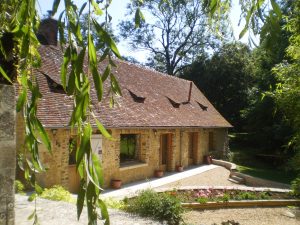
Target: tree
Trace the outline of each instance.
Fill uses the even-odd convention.
[[[119,53],[114,42],[106,30],[93,18],[91,14],[102,15],[109,5],[109,1],[105,2],[101,1],[88,0],[84,2],[80,9],[70,0],[63,0],[65,10],[60,16],[59,28],[60,34],[60,43],[64,52],[64,60],[61,75],[62,85],[67,93],[74,96],[74,110],[71,121],[71,126],[76,126],[80,137],[80,146],[77,150],[77,166],[82,178],[81,190],[77,200],[78,217],[80,216],[85,199],[87,203],[89,224],[95,224],[97,220],[96,205],[100,206],[102,215],[108,218],[106,207],[99,198],[101,180],[101,176],[91,156],[90,141],[91,134],[90,119],[93,115],[88,106],[90,101],[89,95],[90,83],[89,77],[93,78],[99,101],[101,100],[104,77],[110,76],[112,81],[112,92],[120,94],[120,90],[113,76],[110,72],[110,67],[114,65],[111,59],[111,52],[120,58]],[[0,72],[6,81],[12,83],[17,74],[19,84],[21,88],[17,105],[18,110],[23,110],[26,123],[26,144],[28,152],[31,156],[27,162],[27,167],[32,171],[28,175],[37,192],[41,190],[35,181],[35,172],[43,170],[39,161],[38,140],[36,133],[51,152],[51,146],[43,127],[36,116],[38,100],[41,95],[32,70],[41,63],[37,48],[38,44],[36,33],[39,23],[39,19],[36,9],[36,0],[19,1],[15,0],[4,0],[0,5],[0,17],[2,22],[0,26],[1,48],[1,59]],[[105,74],[100,74],[97,70],[97,60],[94,41],[90,31],[90,23],[95,25],[98,35],[104,41],[106,48],[101,58],[109,58]],[[210,18],[224,14],[227,10],[223,3],[227,6],[230,0],[215,0],[211,1],[205,0],[205,7],[208,11]],[[83,10],[88,5],[89,23],[88,42],[86,47],[82,37],[79,20]],[[261,5],[253,1],[246,17],[246,30],[256,11],[260,10]],[[11,55],[15,56],[14,62],[19,72],[14,75],[9,69],[5,71],[2,67],[2,62],[13,59]],[[13,49],[4,48],[3,36],[9,37],[13,44]],[[135,17],[136,25],[138,28],[143,16],[138,6]],[[88,72],[83,71],[83,58],[86,52],[88,57]],[[99,121],[95,119],[100,130],[104,136],[109,137],[109,135]],[[270,0],[278,18],[280,13],[274,0]],[[56,13],[60,0],[54,0],[53,7],[53,14]],[[179,51],[182,55],[188,53],[187,49]],[[161,0],[162,5],[167,4],[167,0]],[[67,39],[63,33],[67,27]],[[110,224],[108,219],[105,224]],[[33,214],[34,219],[38,217]]]
[[[165,72],[171,75],[176,75],[180,71],[188,64],[192,62],[196,55],[198,55],[203,52],[205,47],[212,43],[212,35],[208,31],[208,18],[204,10],[203,10],[201,1],[195,0],[173,0],[169,1],[153,0],[146,0],[140,8],[145,10],[148,17],[146,21],[143,21],[141,27],[136,30],[134,21],[122,21],[120,25],[119,24],[121,36],[126,39],[128,39],[132,48],[136,48],[145,49],[151,52],[148,64],[149,65],[163,72]],[[132,13],[133,9],[140,4],[140,1],[134,0],[128,7],[130,13]]]
[[[228,44],[225,44],[213,54],[211,58],[206,57],[206,58],[201,57],[189,67],[184,70],[182,77],[194,81],[197,86],[203,91],[206,96],[223,116],[231,122],[235,128],[235,129],[240,130],[242,126],[242,122],[241,111],[245,109],[248,105],[250,88],[253,81],[252,74],[252,66],[250,49],[246,45],[239,43],[232,43]]]

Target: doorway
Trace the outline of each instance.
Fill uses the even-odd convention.
[[[160,169],[161,169],[165,171],[170,171],[171,169],[171,163],[172,145],[172,134],[168,133],[169,134],[161,134],[160,141]]]
[[[197,163],[197,158],[198,142],[198,133],[196,132],[192,132],[187,135],[189,135],[188,142],[188,165],[193,165]]]

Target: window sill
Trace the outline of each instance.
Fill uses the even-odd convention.
[[[120,168],[120,172],[121,171],[132,169],[143,167],[148,166],[148,164],[147,163],[139,162],[130,162],[132,163],[127,163],[121,164],[119,170]]]

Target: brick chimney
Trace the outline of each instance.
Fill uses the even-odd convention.
[[[58,26],[58,21],[54,19],[49,16],[48,18],[44,19],[41,21],[39,29],[37,33],[37,37],[41,44],[44,45],[57,45]]]

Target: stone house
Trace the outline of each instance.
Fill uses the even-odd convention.
[[[158,169],[166,171],[175,171],[176,166],[182,166],[199,165],[203,163],[203,155],[212,154],[221,158],[226,152],[228,143],[227,138],[227,129],[232,126],[225,120],[192,82],[164,74],[123,61],[115,60],[117,66],[113,72],[117,78],[123,94],[116,99],[117,103],[115,107],[109,108],[110,99],[108,82],[104,82],[104,97],[101,103],[97,102],[95,91],[91,90],[92,103],[94,112],[96,116],[110,132],[114,140],[109,140],[102,137],[95,127],[92,139],[92,149],[98,153],[103,165],[105,186],[109,186],[111,179],[121,179],[125,183],[153,177],[154,171]],[[43,63],[41,68],[34,71],[43,96],[39,104],[38,115],[51,139],[53,155],[49,155],[42,145],[40,158],[48,169],[46,173],[38,176],[38,181],[42,186],[47,187],[57,184],[64,186],[71,191],[76,192],[79,184],[78,176],[75,170],[74,157],[70,150],[71,146],[76,145],[76,132],[72,131],[68,125],[72,109],[73,99],[65,93],[61,85],[60,76],[60,69],[63,56],[59,46],[49,45],[42,45],[39,49]],[[21,115],[17,117],[17,146],[22,146],[24,125]],[[99,70],[103,71],[105,65],[99,65]]]

